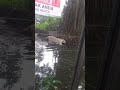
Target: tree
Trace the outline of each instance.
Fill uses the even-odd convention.
[[[80,35],[80,32],[83,30],[85,21],[85,6],[84,8],[85,4],[84,6],[84,0],[68,0],[67,5],[64,9],[63,13],[64,27],[65,32],[70,34],[73,35]]]

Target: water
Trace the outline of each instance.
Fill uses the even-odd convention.
[[[72,80],[74,71],[77,54],[78,45],[62,45],[64,46],[54,45],[50,46],[44,38],[47,36],[41,35],[41,37],[37,35],[39,33],[36,33],[35,42],[35,61],[34,58],[34,52],[33,43],[30,36],[27,36],[22,33],[19,32],[22,30],[16,27],[13,27],[6,24],[0,24],[0,90],[34,90],[34,73],[36,76],[36,78],[35,78],[37,82],[41,81],[42,79],[47,77],[48,76],[52,76],[56,78],[58,80],[62,82],[62,84],[59,88],[61,89],[59,90],[70,90]],[[35,73],[34,70],[34,65],[35,67]],[[3,21],[0,23],[4,23]]]
[[[30,37],[26,36],[19,32],[21,30],[16,27],[12,27],[7,24],[4,24],[4,22],[1,22],[0,25],[0,90],[29,90],[33,90],[34,86],[34,78],[33,80],[34,74],[34,49],[35,48],[31,49],[33,46],[31,45],[33,45]],[[29,76],[26,75],[30,74],[29,75]]]
[[[43,38],[45,38],[48,36],[40,33],[36,33],[35,36],[35,58],[36,56],[35,63],[35,73],[37,80],[36,78],[36,82],[39,82],[45,78],[49,77],[47,76],[52,76],[56,78],[58,80],[62,82],[62,84],[59,88],[59,90],[70,90],[72,80],[75,66],[75,63],[77,59],[77,53],[78,45],[62,45],[64,46],[56,45],[48,45],[48,42]],[[42,86],[40,86],[41,88],[40,90],[43,90],[45,89],[42,89]],[[79,87],[81,87],[80,85]],[[82,90],[81,88],[80,90]],[[84,83],[84,80],[83,81]]]

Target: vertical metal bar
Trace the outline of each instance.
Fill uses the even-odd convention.
[[[81,77],[79,76],[81,76],[81,72],[82,72],[85,61],[85,32],[83,31],[81,35],[79,48],[78,52],[78,56],[77,59],[74,73],[72,82],[71,86],[71,90],[77,90],[80,82]]]

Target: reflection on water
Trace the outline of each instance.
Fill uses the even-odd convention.
[[[8,26],[3,24],[4,25],[0,25],[0,90],[29,90],[33,90],[34,84],[34,82],[31,82],[34,76],[34,49],[32,50],[31,51],[32,45],[30,37],[27,37],[19,33],[19,29]],[[25,76],[28,75],[29,73],[29,76]]]
[[[55,74],[55,70],[54,67],[55,63],[59,62],[58,61],[56,56],[56,59],[54,55],[53,49],[47,47],[47,42],[44,42],[39,39],[40,40],[36,40],[35,43],[35,59],[36,57],[35,61],[36,69],[36,74],[39,74],[41,78],[44,77],[46,77],[48,74],[53,75]],[[37,67],[41,69],[39,70],[37,70]]]
[[[45,78],[49,76],[53,76],[58,80],[62,82],[62,84],[60,88],[58,89],[61,90],[70,90],[72,79],[73,73],[75,66],[76,59],[77,53],[77,47],[79,46],[66,46],[52,45],[48,45],[48,42],[43,39],[47,36],[45,36],[40,34],[40,37],[38,34],[40,33],[36,33],[35,36],[36,36],[35,39],[35,67],[36,83],[39,82],[40,82]],[[41,85],[41,89],[39,90],[44,90],[42,86]],[[79,86],[79,88],[80,88],[83,86]],[[83,89],[81,89],[79,89],[81,90]]]

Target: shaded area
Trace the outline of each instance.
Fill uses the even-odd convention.
[[[0,10],[2,13],[1,12],[0,17],[9,17],[14,18],[29,19],[33,19],[34,17],[34,9],[35,11],[34,6],[34,1],[32,0],[3,0],[5,1],[1,0],[0,3]]]
[[[41,81],[45,79],[44,78],[50,77],[54,77],[56,81],[57,80],[59,81],[63,84],[58,85],[58,88],[61,90],[70,90],[73,77],[73,76],[75,65],[77,58],[78,53],[77,52],[78,47],[77,43],[76,45],[66,45],[62,46],[56,45],[48,45],[48,42],[43,38],[47,37],[47,35],[42,33],[34,33],[36,34],[35,41],[35,55],[36,59],[35,60],[35,69],[36,81],[35,79],[36,85],[36,90],[38,90],[38,88],[42,89],[40,90],[45,90],[42,88],[44,88],[41,83],[38,82],[43,82]],[[84,78],[83,78],[82,82],[83,84],[79,84],[84,86]],[[84,77],[84,75],[82,76]],[[38,85],[39,87],[37,87]]]
[[[33,90],[34,86],[34,81],[32,77],[34,77],[34,50],[31,37],[20,32],[20,30],[18,26],[14,27],[6,23],[9,23],[5,20],[7,19],[0,19],[1,23],[0,21],[0,90],[28,90]],[[29,73],[31,75],[27,76],[25,75]],[[23,30],[24,30],[24,28],[20,29]],[[19,24],[18,25],[19,27]]]
[[[85,34],[86,46],[86,64],[85,62],[86,68],[86,89],[89,90],[96,90],[97,88],[97,83],[99,79],[101,74],[98,72],[102,69],[101,67],[104,55],[105,49],[106,40],[108,37],[108,32],[111,32],[111,23],[112,0],[94,0],[90,1],[86,1],[86,11],[85,9],[86,13],[85,15],[86,19],[85,18],[86,26]],[[92,50],[92,54],[91,52]]]

